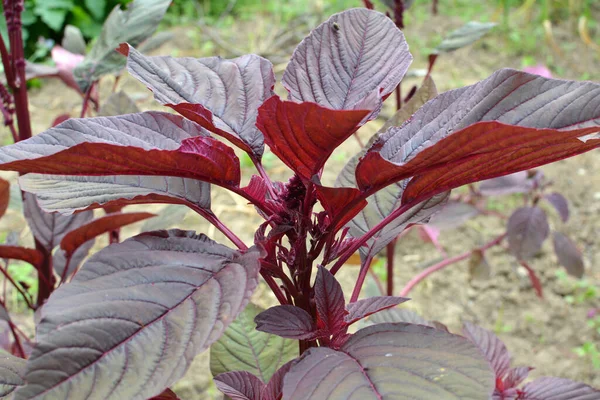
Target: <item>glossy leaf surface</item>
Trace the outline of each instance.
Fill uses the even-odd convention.
[[[523,400],[596,400],[600,398],[600,391],[582,383],[572,381],[567,379],[550,377],[541,377],[525,385],[522,390],[524,393]]]
[[[156,112],[146,112],[121,116],[80,119],[71,119],[34,137],[0,149],[0,169],[48,174],[89,175],[163,175],[197,179],[223,185],[239,185],[239,162],[232,149],[220,142],[207,136],[200,126],[175,115]]]
[[[288,91],[290,100],[312,102],[331,109],[341,110],[360,109],[374,109],[364,104],[372,104],[372,98],[378,99],[387,97],[402,79],[412,60],[404,36],[391,20],[381,13],[361,8],[355,8],[335,15],[315,29],[295,50],[283,76],[282,82]],[[375,118],[377,111],[369,117]]]
[[[502,341],[493,333],[480,327],[470,323],[465,323],[463,327],[463,335],[477,346],[485,357],[490,363],[497,377],[502,377],[508,372],[510,365],[510,356],[506,347]]]
[[[318,318],[317,325],[318,329],[323,329],[331,334],[334,334],[345,326],[345,313],[346,315],[344,293],[341,286],[335,277],[325,268],[319,265],[314,287],[314,297],[316,304]]]
[[[600,140],[594,136],[600,124],[600,85],[594,83],[553,80],[509,69],[504,69],[496,72],[489,78],[474,85],[444,93],[425,105],[405,124],[398,128],[391,128],[375,142],[357,167],[357,180],[359,189],[371,191],[418,174],[409,184],[403,195],[404,202],[420,199],[469,183],[520,171],[575,155],[600,146]]]
[[[214,378],[215,384],[220,391],[233,400],[261,400],[261,395],[266,385],[257,377],[246,371],[234,371],[221,374]]]
[[[183,375],[193,357],[212,344],[245,306],[257,283],[260,252],[254,248],[243,254],[216,243],[204,236],[184,231],[173,230],[146,233],[108,247],[91,257],[71,282],[53,293],[43,309],[42,320],[37,329],[37,343],[29,360],[25,386],[18,390],[16,399],[37,398],[53,398],[86,399],[92,386],[95,396],[102,398],[148,398],[160,393]]]
[[[275,95],[266,101],[259,110],[257,122],[257,126],[264,133],[265,141],[276,155],[295,172],[305,180],[309,180],[321,170],[331,153],[353,133],[358,129],[360,123],[369,112],[358,110],[334,110],[326,108],[314,103],[298,103],[290,101],[282,101]]]
[[[352,303],[349,303],[346,307],[347,315],[345,315],[344,320],[347,324],[351,324],[368,316],[390,308],[409,300],[408,298],[397,297],[393,296],[377,296],[371,297]]]
[[[283,400],[321,399],[326,400],[355,398],[363,400],[446,399],[481,399],[490,397],[494,386],[494,374],[477,348],[464,338],[423,326],[399,323],[370,326],[357,332],[338,351],[326,348],[311,348],[291,369],[284,379]]]
[[[256,330],[267,333],[277,335],[284,338],[302,340],[313,339],[317,336],[315,324],[310,314],[301,308],[291,305],[280,305],[269,308],[257,315],[254,320],[256,324]]]

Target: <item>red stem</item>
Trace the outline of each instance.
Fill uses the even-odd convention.
[[[441,270],[455,263],[469,258],[475,251],[479,251],[483,252],[492,247],[499,244],[506,236],[506,232],[486,244],[476,249],[470,250],[462,254],[442,261],[434,265],[429,267],[411,279],[401,291],[399,296],[407,296],[410,291],[419,283],[434,272]]]
[[[15,325],[12,321],[8,321],[9,325],[15,341],[15,345],[19,354],[21,358],[26,358],[26,356],[19,337],[15,329]]]
[[[89,87],[85,93],[84,99],[83,100],[82,109],[80,114],[80,118],[84,118],[87,112],[90,100],[91,94],[96,84],[96,82],[92,82],[92,83]]]
[[[394,290],[394,281],[393,277],[394,263],[394,256],[396,245],[396,239],[386,245],[387,250],[386,265],[387,273],[386,278],[387,276],[387,296],[393,296]]]
[[[366,277],[366,275],[369,269],[373,259],[373,257],[370,253],[361,265],[360,271],[350,299],[350,303],[356,302],[359,296]]]
[[[271,198],[271,199],[275,199],[276,197],[273,184],[269,176],[266,172],[260,160],[259,160],[252,154],[248,153],[260,176],[261,176],[267,187],[268,192]]]
[[[27,305],[30,309],[35,310],[36,307],[34,306],[29,298],[26,294],[17,284],[10,275],[7,270],[0,266],[0,271],[5,277],[15,288],[20,294],[23,298]]]
[[[381,281],[375,272],[374,272],[370,267],[368,271],[371,276],[375,282],[375,283],[379,290],[382,296],[386,294],[386,292],[383,286]]]

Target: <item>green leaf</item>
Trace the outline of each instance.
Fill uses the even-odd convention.
[[[210,366],[213,377],[222,373],[241,370],[250,372],[260,378],[264,382],[268,382],[271,377],[282,365],[298,356],[297,341],[287,339],[255,330],[254,318],[264,310],[254,304],[250,303],[246,308],[229,327],[218,341],[211,346],[210,353]]]
[[[102,20],[104,16],[104,12],[106,8],[106,0],[85,0],[85,5],[95,19],[100,20]]]
[[[477,41],[496,25],[495,23],[484,23],[472,21],[457,29],[448,34],[436,48],[436,53],[448,53],[470,45]]]
[[[127,59],[114,50],[122,43],[126,42],[135,47],[144,40],[151,36],[162,19],[171,1],[167,0],[134,0],[124,12],[119,6],[115,7],[108,17],[103,26],[100,36],[83,62],[75,68],[74,73],[76,80],[82,91],[86,91],[92,83],[104,75],[119,72],[125,65]]]
[[[73,0],[53,0],[51,1],[37,1],[34,9],[34,13],[39,16],[46,25],[54,31],[59,32],[62,28],[66,17],[69,12],[74,6]]]

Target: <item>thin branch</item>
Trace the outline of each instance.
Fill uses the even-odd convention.
[[[282,305],[287,304],[288,304],[287,300],[284,294],[273,278],[273,277],[268,274],[267,271],[262,271],[261,269],[261,274],[263,278],[278,300]]]
[[[32,302],[26,294],[20,287],[13,279],[7,271],[7,270],[0,266],[0,271],[5,277],[15,288],[21,295],[29,308],[33,310],[37,309],[36,308],[32,303]]]
[[[5,302],[1,298],[0,301],[0,306],[1,306],[6,310],[8,319],[7,320],[15,341],[15,345],[19,354],[21,358],[25,358],[26,356],[22,346],[21,341],[15,329],[15,325],[12,321],[8,315],[8,313]]]
[[[396,246],[397,238],[391,242],[387,244],[386,264],[387,276],[386,274],[387,282],[387,296],[393,296],[394,290],[394,281],[393,277],[394,267],[394,258]]]
[[[190,204],[187,205],[191,208],[213,225],[229,239],[238,249],[243,250],[247,250],[248,248],[242,240],[224,224],[222,222],[212,211],[203,209],[197,206]]]
[[[83,100],[82,109],[80,114],[80,118],[84,118],[87,112],[89,103],[90,101],[91,94],[96,84],[96,82],[92,82],[92,83],[88,88],[86,92]]]
[[[264,181],[271,199],[276,199],[276,195],[274,190],[274,186],[269,176],[266,172],[260,160],[259,160],[252,154],[248,153],[259,174]]]
[[[366,277],[367,272],[370,268],[373,258],[370,252],[369,253],[364,261],[361,265],[360,271],[349,302],[352,303],[357,301],[359,296]]]
[[[495,238],[481,247],[470,250],[464,253],[451,258],[446,259],[434,265],[429,267],[411,279],[401,291],[399,296],[407,296],[410,291],[419,283],[430,275],[437,271],[441,270],[457,262],[470,258],[475,251],[479,251],[484,252],[488,249],[501,243],[506,236],[506,233],[503,234]]]

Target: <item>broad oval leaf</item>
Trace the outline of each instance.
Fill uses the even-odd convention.
[[[494,388],[494,375],[487,362],[476,347],[464,338],[442,331],[419,325],[397,323],[374,325],[358,331],[337,351],[326,348],[312,348],[293,366],[284,379],[283,400],[307,400],[311,399],[330,400],[354,398],[364,400],[405,400],[488,399]]]
[[[393,296],[374,296],[376,297],[371,297],[351,303],[346,306],[347,315],[345,315],[344,320],[347,324],[351,324],[368,316],[390,308],[409,300],[408,298],[397,297]]]
[[[309,313],[303,309],[299,307],[291,305],[280,305],[269,308],[257,315],[254,320],[256,324],[256,330],[267,333],[273,334],[285,338],[301,340],[310,340],[317,337],[317,330],[313,319]]]
[[[582,255],[576,245],[565,235],[559,232],[553,232],[553,242],[554,250],[559,262],[566,270],[569,274],[579,279],[582,278],[585,270]]]
[[[264,135],[266,142],[274,154],[302,178],[309,180],[322,169],[325,163],[333,151],[358,129],[360,123],[369,112],[361,110],[332,110],[311,102],[298,103],[290,101],[281,101],[278,96],[273,96],[260,107],[258,114],[257,125]]]
[[[598,400],[600,397],[600,391],[582,383],[572,381],[567,379],[551,377],[541,377],[525,385],[522,390],[523,394],[519,399],[528,400]]]
[[[16,357],[0,350],[0,399],[8,396],[12,393],[19,387],[25,384],[24,378],[26,365],[26,360],[21,358]]]
[[[387,16],[378,12],[360,8],[345,11],[335,15],[315,29],[296,48],[282,78],[282,83],[289,92],[290,100],[312,102],[331,109],[365,109],[364,103],[369,97],[384,98],[390,94],[402,79],[413,59],[403,34]],[[369,118],[374,118],[380,110],[376,110]]]
[[[600,85],[594,83],[553,80],[509,69],[501,69],[487,79],[474,85],[444,93],[426,104],[401,127],[391,128],[374,143],[357,167],[358,188],[371,193],[380,188],[417,175],[408,185],[403,195],[403,202],[417,201],[461,185],[528,169],[578,154],[600,146],[600,140],[594,135],[600,127]]]
[[[194,58],[151,57],[143,55],[124,43],[118,51],[127,56],[127,66],[130,73],[153,91],[156,100],[215,133],[223,136],[246,151],[262,156],[264,148],[264,138],[255,126],[258,108],[268,98],[275,94],[272,90],[275,82],[272,65],[268,60],[256,55],[247,55],[229,60],[216,57],[194,59]]]
[[[214,378],[215,384],[220,391],[233,400],[261,400],[261,395],[265,388],[265,384],[256,376],[246,371],[233,371],[218,375]]]
[[[135,113],[140,112],[139,108],[133,100],[123,91],[119,91],[111,94],[103,103],[99,111],[98,116],[112,116]]]
[[[261,400],[281,400],[282,393],[283,387],[283,383],[285,376],[289,371],[293,365],[297,360],[292,360],[283,365],[272,377],[263,391],[262,398]]]
[[[510,355],[505,345],[496,335],[489,331],[473,324],[469,323],[465,323],[463,327],[463,335],[477,346],[493,368],[497,378],[503,378],[509,370],[510,366]]]
[[[102,207],[121,206],[131,204],[164,203],[184,204],[196,208],[211,209],[210,184],[194,179],[177,177],[140,175],[136,176],[117,175],[95,176],[80,176],[27,174],[19,178],[19,182],[23,190],[35,194],[41,207],[45,210],[51,212],[55,211],[65,214]]]
[[[288,361],[298,356],[298,345],[296,341],[282,338],[276,335],[270,334],[256,330],[254,320],[263,310],[251,302],[238,317],[230,325],[218,341],[213,344],[210,349],[210,368],[213,376],[232,371],[247,371],[258,377],[264,382],[268,382],[278,369]]]
[[[435,49],[435,53],[448,53],[470,45],[477,41],[496,25],[495,23],[485,23],[474,21],[470,21],[463,26],[449,33]]]
[[[569,209],[569,205],[567,200],[561,193],[554,192],[543,196],[556,210],[561,218],[562,222],[567,222],[570,214]]]
[[[28,362],[26,385],[17,391],[17,399],[42,398],[87,399],[92,386],[95,397],[109,399],[144,399],[159,394],[184,374],[194,356],[212,344],[245,306],[257,283],[261,252],[254,247],[243,254],[216,243],[205,236],[186,231],[172,230],[146,233],[108,247],[91,257],[71,282],[55,291],[45,305],[41,322],[37,329],[37,343]]]
[[[31,138],[0,149],[0,169],[17,171],[22,173],[33,172],[47,174],[86,175],[162,175],[197,179],[226,186],[238,186],[240,177],[239,162],[232,149],[221,142],[207,136],[205,131],[198,125],[179,116],[157,112],[145,112],[121,116],[72,119]]]
[[[427,320],[417,313],[409,309],[403,308],[393,308],[391,309],[387,309],[370,316],[368,320],[376,324],[389,323],[395,323],[402,322],[412,324],[422,325],[431,327],[435,328],[434,324]]]
[[[542,244],[549,234],[549,226],[546,214],[541,208],[535,206],[533,207],[523,207],[515,210],[508,220],[507,227],[507,235],[510,252],[516,257],[521,260],[525,260],[534,256],[541,248]]]
[[[78,65],[74,72],[77,82],[84,93],[92,83],[104,75],[120,71],[125,65],[125,59],[115,51],[120,43],[128,42],[135,47],[153,34],[163,17],[172,0],[133,0],[125,11],[121,10],[119,4],[114,8],[105,21],[100,36],[82,63]]]

